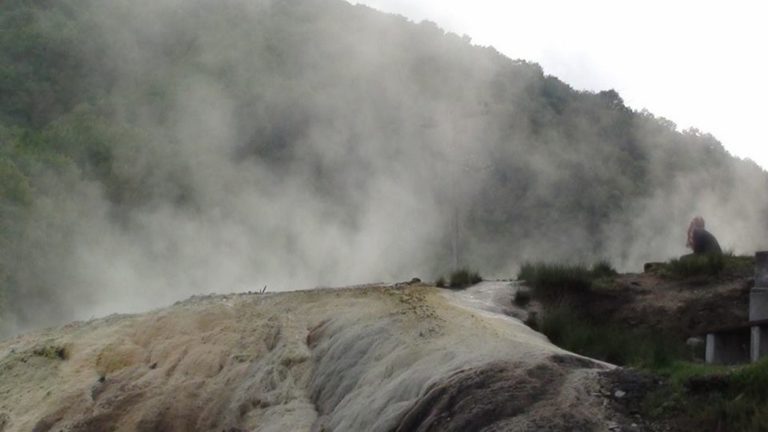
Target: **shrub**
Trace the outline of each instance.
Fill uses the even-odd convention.
[[[597,278],[608,277],[612,277],[618,274],[609,261],[605,260],[602,260],[597,262],[593,265],[591,270],[593,277]]]
[[[686,255],[677,259],[673,259],[666,263],[660,264],[654,267],[652,271],[669,278],[678,279],[683,279],[699,277],[712,278],[727,276],[749,277],[753,273],[755,264],[753,256],[734,256],[732,252],[728,251],[722,254],[694,255]]]
[[[756,364],[734,367],[677,362],[657,371],[667,378],[665,385],[645,398],[645,408],[652,416],[667,415],[677,416],[681,413],[685,415],[688,424],[685,430],[768,431],[768,358]]]
[[[464,268],[455,271],[450,274],[449,281],[449,288],[462,288],[479,283],[482,279],[478,272]]]
[[[530,263],[524,263],[521,267],[519,271],[517,276],[518,280],[522,280],[524,281],[531,282],[535,279],[537,271],[537,265]]]
[[[599,279],[610,278],[618,274],[609,261],[603,260],[594,264],[589,268],[584,265],[573,265],[538,263],[526,263],[522,265],[518,274],[518,280],[523,280],[533,290],[532,294],[538,298],[551,302],[557,302],[566,298],[588,293],[595,286],[594,282]]]
[[[719,254],[710,254],[706,255],[689,255],[676,259],[671,260],[666,267],[666,274],[673,277],[680,278],[686,278],[698,276],[717,276],[721,274],[725,267],[725,259],[723,255]]]
[[[732,378],[733,385],[739,392],[751,397],[759,399],[764,401],[768,401],[768,358],[753,365],[740,369],[733,373]]]
[[[594,276],[592,272],[584,266],[578,265],[544,264],[545,263],[533,264],[523,264],[517,278],[523,280],[530,286],[535,296],[544,300],[551,301],[559,300],[569,295],[580,294],[587,292],[591,289]]]
[[[674,360],[687,359],[688,352],[682,342],[658,332],[640,330],[614,325],[607,325],[582,315],[572,305],[562,304],[546,310],[538,324],[539,330],[555,344],[563,348],[576,353],[615,364],[658,368],[671,364]]]

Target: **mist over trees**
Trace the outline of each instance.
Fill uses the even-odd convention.
[[[603,257],[626,269],[684,253],[685,230],[692,215],[702,214],[725,248],[746,253],[767,245],[768,175],[754,163],[731,157],[713,136],[697,130],[679,131],[671,121],[628,108],[613,89],[596,93],[576,91],[531,62],[510,59],[427,22],[416,23],[337,0],[274,2],[268,0],[182,1],[9,0],[0,3],[0,288],[3,306],[0,318],[6,332],[117,311],[141,310],[197,293],[246,290],[267,285],[276,290],[433,276],[453,267],[453,242],[457,242],[460,262],[489,275],[509,276],[521,261],[545,258],[584,262]]]

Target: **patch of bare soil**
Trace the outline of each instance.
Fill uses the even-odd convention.
[[[678,429],[670,422],[652,420],[643,415],[645,398],[650,393],[656,391],[665,384],[659,377],[649,372],[628,368],[617,368],[601,373],[601,391],[612,411],[616,413],[612,426],[612,430],[618,432],[640,431],[657,432],[684,432]]]
[[[748,294],[753,282],[752,278],[734,277],[719,280],[707,279],[669,280],[651,273],[619,275],[611,286],[598,288],[584,304],[590,315],[603,317],[610,321],[636,328],[645,328],[664,331],[684,337],[698,335],[707,329],[740,324],[747,320],[748,310]]]

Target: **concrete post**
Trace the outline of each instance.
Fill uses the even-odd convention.
[[[716,336],[713,332],[706,335],[705,356],[705,362],[708,364],[714,364],[716,360],[716,356],[717,348],[716,346],[717,342]]]
[[[757,362],[768,354],[768,327],[764,326],[752,326],[751,331],[750,358],[752,362]]]

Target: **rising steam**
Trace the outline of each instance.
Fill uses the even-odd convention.
[[[53,174],[29,222],[16,277],[27,290],[16,297],[23,303],[14,316],[16,329],[112,313],[144,310],[196,294],[267,289],[277,291],[433,276],[452,267],[452,243],[458,232],[461,262],[492,276],[512,276],[520,261],[540,258],[578,260],[608,257],[621,267],[637,270],[644,260],[656,260],[683,253],[686,223],[693,214],[703,214],[723,245],[747,253],[764,244],[766,201],[753,199],[766,184],[763,171],[746,171],[736,164],[721,191],[698,190],[707,181],[663,170],[665,153],[649,145],[645,164],[663,187],[627,208],[612,211],[604,226],[592,228],[577,215],[557,215],[545,208],[530,208],[536,197],[559,193],[573,181],[562,167],[595,163],[576,143],[567,155],[555,149],[571,143],[564,133],[541,133],[534,124],[510,127],[510,120],[528,114],[528,105],[508,102],[507,95],[523,95],[545,79],[537,66],[512,61],[426,23],[418,24],[337,1],[280,2],[265,0],[69,1],[84,30],[74,38],[72,48],[88,66],[83,83],[105,89],[95,104],[125,129],[112,169],[130,186],[121,191],[71,172]],[[473,210],[480,200],[503,216],[519,211],[524,214],[503,233],[476,229]],[[506,171],[527,174],[524,194],[512,197],[488,184]],[[572,125],[582,142],[603,139],[593,124]],[[635,140],[654,143],[654,130],[633,130]],[[625,175],[606,164],[598,179]],[[606,161],[618,150],[605,146]]]

